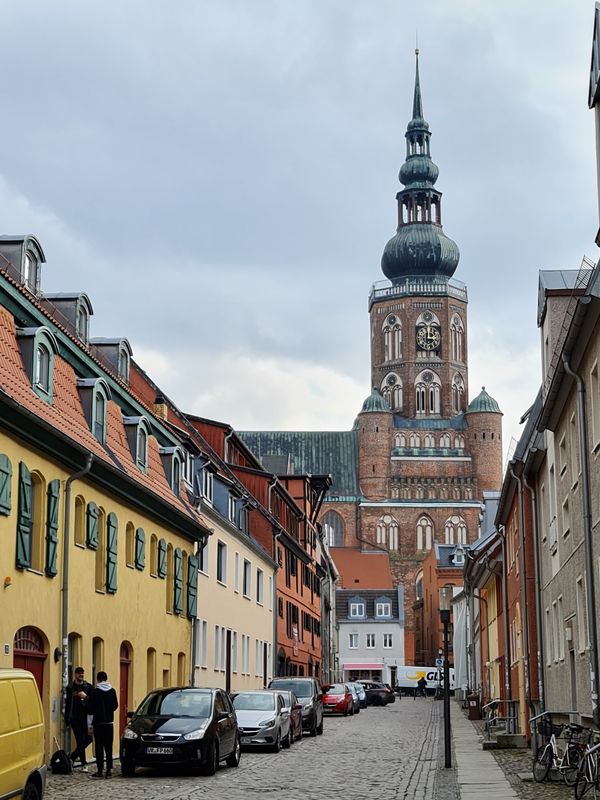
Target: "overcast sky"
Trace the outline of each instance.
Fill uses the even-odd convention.
[[[484,384],[504,410],[505,442],[519,435],[518,419],[533,400],[540,381],[539,335],[536,326],[537,270],[579,267],[584,253],[596,260],[597,210],[593,116],[586,106],[594,7],[593,0],[200,0],[105,0],[101,3],[60,0],[5,0],[0,7],[3,124],[0,169],[0,232],[35,233],[46,251],[42,288],[47,292],[85,290],[94,305],[92,336],[127,336],[136,359],[182,409],[229,422],[239,429],[349,429],[370,387],[367,299],[372,283],[381,279],[380,254],[396,223],[397,174],[404,157],[404,133],[412,108],[415,32],[418,28],[424,110],[432,131],[432,157],[439,166],[445,230],[460,246],[461,258],[455,277],[469,285],[470,397]]]

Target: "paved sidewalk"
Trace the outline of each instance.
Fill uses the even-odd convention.
[[[451,706],[451,717],[453,748],[453,757],[460,800],[480,799],[483,795],[488,800],[506,800],[519,797],[491,752],[482,750],[479,735],[472,722],[465,717],[459,705],[453,702]],[[443,739],[443,730],[439,734]]]

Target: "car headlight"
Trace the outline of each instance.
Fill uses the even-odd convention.
[[[304,711],[305,710],[310,710],[312,707],[312,703],[308,703],[303,706]]]
[[[273,718],[259,722],[259,727],[263,728],[268,727],[275,725],[275,720],[276,719]]]
[[[127,727],[126,727],[123,734],[123,738],[126,739],[136,739],[138,738],[138,734],[134,732],[131,728]]]
[[[198,729],[190,732],[184,735],[183,739],[187,741],[202,739],[206,731],[206,726]]]

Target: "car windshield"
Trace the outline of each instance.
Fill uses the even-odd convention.
[[[135,713],[139,716],[165,716],[180,717],[207,718],[211,715],[212,698],[210,693],[184,689],[186,690],[171,690],[152,693],[146,697]]]
[[[312,695],[312,684],[308,682],[289,680],[284,680],[282,681],[278,680],[271,683],[271,688],[276,689],[282,689],[288,691],[292,691],[299,698],[310,698]]]
[[[236,710],[273,710],[275,707],[275,695],[268,693],[263,694],[253,693],[239,693],[233,699],[233,705]]]
[[[345,694],[346,690],[345,686],[341,684],[335,684],[324,687],[324,692],[327,694],[331,694],[335,695],[340,694]]]

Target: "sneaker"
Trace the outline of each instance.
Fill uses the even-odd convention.
[[[81,768],[81,772],[86,773],[88,773],[88,768],[87,764],[83,764]]]
[[[99,772],[96,772],[91,775],[92,778],[101,778],[103,777],[103,773]]]

